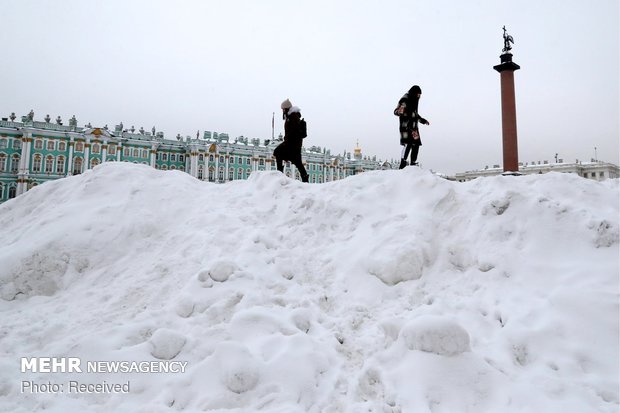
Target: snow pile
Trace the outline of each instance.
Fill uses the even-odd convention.
[[[254,173],[249,180],[219,185],[200,182],[181,172],[164,172],[140,165],[107,163],[76,177],[46,183],[0,207],[0,411],[115,412],[213,411],[218,412],[462,412],[616,412],[618,408],[618,278],[618,180],[599,183],[571,175],[550,174],[535,176],[486,178],[466,183],[448,182],[416,168],[371,172],[332,183],[310,186],[273,172]],[[183,373],[21,373],[20,357],[77,357],[85,361],[187,361]],[[69,392],[68,382],[130,384],[130,392]],[[65,385],[62,393],[22,391],[24,382]]]

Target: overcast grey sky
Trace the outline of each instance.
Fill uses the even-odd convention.
[[[119,124],[163,131],[169,139],[206,130],[270,139],[272,113],[276,111],[276,136],[282,129],[279,106],[286,97],[301,108],[310,132],[305,144],[324,146],[336,153],[353,150],[358,139],[364,154],[386,159],[399,157],[397,119],[392,112],[399,98],[415,83],[422,87],[420,113],[432,123],[421,131],[423,143],[419,159],[424,168],[453,173],[501,163],[500,75],[492,69],[501,55],[503,25],[514,38],[514,61],[522,67],[515,74],[520,161],[552,160],[557,152],[565,161],[590,160],[597,149],[598,159],[619,164],[619,0],[529,0],[521,1],[403,0],[359,1],[345,0],[218,0],[124,0],[120,1],[60,0],[52,1],[0,0],[0,116],[6,117],[13,111],[20,117],[33,108],[36,120],[60,115],[65,121],[75,113],[80,126],[90,122],[95,126]]]

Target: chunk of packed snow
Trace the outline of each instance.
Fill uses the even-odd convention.
[[[457,355],[470,350],[470,340],[469,335],[465,329],[457,323],[444,317],[434,316],[421,316],[410,322],[404,326],[401,332],[401,336],[409,349],[429,352],[437,354],[450,356]]]

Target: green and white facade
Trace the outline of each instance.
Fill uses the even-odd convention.
[[[3,202],[47,181],[81,173],[104,162],[128,162],[144,164],[163,170],[181,170],[203,181],[222,183],[233,180],[247,179],[253,171],[276,170],[273,149],[280,143],[281,138],[271,141],[263,141],[241,137],[231,140],[227,134],[205,131],[203,136],[194,138],[177,136],[174,140],[166,139],[162,133],[148,132],[123,129],[122,123],[116,126],[114,131],[88,125],[79,128],[74,116],[66,127],[59,118],[53,124],[48,114],[44,121],[35,121],[33,111],[22,117],[21,122],[16,122],[14,114],[0,121],[0,202]],[[330,151],[319,147],[303,148],[302,157],[312,184],[337,180],[369,170],[394,169],[394,164],[363,156],[357,147],[353,154],[331,155]],[[291,164],[285,164],[286,176],[299,178],[299,174]]]

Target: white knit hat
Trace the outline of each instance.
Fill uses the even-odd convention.
[[[292,104],[288,98],[286,100],[281,103],[281,109],[285,109],[293,107],[292,106]]]

